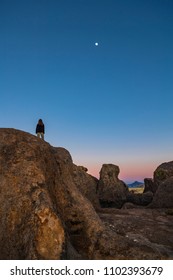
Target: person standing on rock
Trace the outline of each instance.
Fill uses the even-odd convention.
[[[42,120],[43,119],[39,119],[39,120],[36,127],[36,133],[38,137],[44,140],[45,129],[44,124]]]

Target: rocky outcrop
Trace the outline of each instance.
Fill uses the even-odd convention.
[[[157,190],[153,198],[153,200],[151,204],[148,206],[151,208],[173,208],[173,176],[169,178],[168,178],[165,180],[159,185]]]
[[[149,191],[148,192],[136,194],[131,192],[129,192],[126,199],[127,199],[127,202],[135,204],[135,205],[146,206],[150,203],[152,202],[153,198],[153,193]]]
[[[173,161],[169,162],[167,162],[163,163],[157,167],[157,168],[154,172],[154,183],[157,187],[164,181],[170,177],[172,177],[173,175]]]
[[[103,165],[100,172],[100,177],[98,185],[98,192],[100,203],[102,207],[112,207],[121,208],[124,203],[125,201],[126,203],[126,199],[128,192],[128,188],[124,182],[120,180],[119,180],[118,176],[120,171],[118,166],[111,164],[103,164]]]
[[[86,173],[87,172],[87,168],[80,166],[73,165],[73,175],[72,173],[73,180],[76,186],[81,192],[92,204],[96,210],[100,208],[100,205],[97,193],[98,179]]]
[[[75,165],[69,152],[63,148],[55,148],[44,141],[30,134],[14,129],[0,129],[0,259],[70,259],[151,259],[170,258],[169,254],[161,251],[150,244],[146,242],[145,244],[139,239],[137,243],[133,238],[114,231],[107,227],[98,213],[104,209],[99,208],[98,203],[98,199],[96,194],[97,180],[88,174],[86,169]],[[107,182],[117,182],[120,187],[120,203],[122,204],[126,196],[127,189],[123,182],[118,179],[118,168],[115,166],[114,171],[108,172]],[[102,182],[106,183],[106,176],[103,176]],[[115,220],[120,218],[119,214],[116,214]],[[115,200],[118,206],[119,202]],[[110,209],[112,214],[113,209]]]
[[[154,195],[153,200],[149,206],[147,207],[158,208],[169,208],[173,207],[173,161],[169,162],[162,163],[159,167],[158,165],[157,169],[154,172],[152,186],[154,190]]]
[[[49,186],[54,185],[53,181],[55,169],[53,168],[56,164],[52,162],[52,152],[48,144],[42,142],[35,137],[25,133],[10,129],[0,129],[0,259],[61,259],[64,253],[65,243],[65,232],[61,220],[49,195]]]
[[[149,192],[155,193],[157,189],[157,185],[155,184],[153,179],[151,178],[145,178],[144,181],[144,193]]]
[[[73,178],[74,166],[70,155],[68,151],[62,148],[53,148],[47,143],[36,137],[24,132],[12,129],[0,129],[0,229],[0,259],[33,259],[92,258],[95,244],[102,233],[104,228],[92,205],[87,198],[85,198],[76,186]]]

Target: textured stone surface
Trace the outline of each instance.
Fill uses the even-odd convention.
[[[170,251],[167,249],[168,243],[162,245],[162,240],[166,240],[172,233],[172,227],[170,227],[169,233],[167,228],[168,220],[167,216],[160,215],[158,221],[162,221],[162,237],[160,242],[154,235],[152,230],[146,220],[151,218],[148,214],[151,209],[145,209],[143,213],[139,212],[139,218],[143,214],[143,229],[147,225],[148,231],[148,235],[151,229],[152,239],[152,243],[142,239],[142,235],[134,237],[133,226],[140,228],[142,223],[137,224],[134,211],[128,210],[128,216],[123,216],[123,212],[114,212],[115,209],[108,209],[112,212],[98,208],[99,214],[94,209],[97,200],[95,191],[97,180],[88,174],[85,169],[74,165],[70,154],[65,148],[54,148],[47,143],[30,134],[14,129],[0,129],[0,259],[135,259],[158,259],[162,258],[169,259],[172,251],[172,242],[169,243]],[[117,178],[119,169],[115,168],[117,171],[112,173],[108,173],[107,182],[113,182],[109,179],[113,176],[113,181],[119,182],[124,196],[124,188],[126,193],[126,186]],[[112,227],[106,223],[110,221],[110,216],[115,219]],[[152,227],[157,216],[153,215],[151,220]],[[154,242],[160,244],[162,249],[158,246],[153,246]],[[120,229],[130,233],[126,236]],[[121,195],[116,197],[120,197],[120,202],[124,201]],[[168,217],[171,225],[172,215]],[[130,227],[127,221],[131,221]],[[114,231],[115,224],[117,228]]]
[[[153,200],[149,206],[149,207],[156,208],[173,208],[173,176],[164,181],[159,185],[157,190],[153,198]]]
[[[120,235],[123,239],[125,243],[128,242],[128,246],[126,245],[124,249],[126,250],[126,259],[134,259],[136,253],[136,259],[173,259],[173,215],[167,215],[165,209],[146,209],[136,208],[134,209],[104,209],[100,216],[102,220],[105,224],[106,228],[110,228],[112,233]],[[138,252],[134,246],[134,244],[140,248],[142,252]]]
[[[133,204],[137,205],[146,206],[150,203],[152,202],[153,198],[153,193],[149,191],[149,192],[142,193],[137,194],[130,192],[128,193],[127,198],[127,202],[133,203]]]
[[[164,181],[168,178],[173,176],[173,161],[169,161],[171,162],[167,162],[163,163],[157,167],[157,168],[154,172],[154,184],[156,184],[158,186]]]
[[[173,161],[169,162],[167,162],[163,163],[157,167],[158,168],[154,171],[153,178],[154,195],[153,200],[149,206],[147,207],[158,208],[169,208],[173,207]]]
[[[77,252],[74,258],[78,255],[82,254],[81,258],[89,258],[93,253],[93,249],[94,245],[97,240],[97,235],[102,233],[103,226],[91,203],[81,193],[76,186],[73,180],[73,165],[71,157],[68,151],[62,148],[53,148],[49,144],[34,136],[24,132],[12,129],[0,129],[0,232],[0,258],[9,259],[50,259],[73,258],[68,252]],[[75,250],[69,250],[68,245]]]
[[[48,185],[53,184],[53,169],[49,168],[46,163],[51,166],[49,161],[52,155],[49,145],[43,142],[35,137],[16,130],[0,129],[0,259],[60,259],[63,254],[63,249],[65,242],[65,233],[60,219],[58,214],[55,210],[49,195]]]
[[[87,172],[87,168],[80,166],[73,165],[73,180],[76,186],[87,199],[91,202],[95,209],[101,208],[100,207],[100,205],[97,193],[98,179],[86,173]]]
[[[124,203],[125,201],[126,203],[126,197],[128,192],[128,188],[123,181],[119,180],[118,176],[120,171],[118,166],[111,164],[103,164],[103,165],[100,172],[100,177],[98,185],[98,192],[100,203],[102,207],[112,207],[121,208]]]
[[[144,181],[144,193],[149,192],[155,193],[157,189],[157,185],[155,184],[153,179],[151,178],[145,178]]]

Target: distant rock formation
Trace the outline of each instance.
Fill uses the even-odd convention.
[[[121,208],[124,203],[125,201],[126,203],[126,199],[128,192],[128,188],[126,184],[118,178],[119,172],[120,172],[119,167],[113,164],[103,164],[100,173],[100,177],[98,185],[98,194],[101,206],[104,207],[112,207]]]

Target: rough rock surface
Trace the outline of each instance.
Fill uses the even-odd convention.
[[[164,181],[168,178],[173,176],[173,161],[169,161],[171,162],[167,162],[163,163],[157,167],[157,168],[154,172],[154,184],[156,184],[158,186]]]
[[[73,179],[76,186],[87,199],[91,202],[95,209],[99,209],[100,207],[100,205],[97,193],[98,179],[86,173],[87,172],[87,168],[80,166],[73,165]]]
[[[48,146],[40,141],[36,137],[11,129],[0,129],[0,259],[60,259],[63,254],[65,242],[65,232],[61,221],[55,210],[55,206],[50,198],[48,186],[53,185],[53,175],[54,171],[51,159],[52,153]]]
[[[99,218],[91,204],[81,193],[76,187],[72,177],[73,171],[73,164],[70,154],[64,148],[53,148],[49,144],[34,136],[24,132],[12,129],[0,129],[0,232],[0,259],[48,259],[75,258],[79,257],[84,258],[91,258],[94,245],[98,237],[103,232],[103,226]]]
[[[173,208],[173,161],[169,162],[167,162],[163,163],[157,167],[158,168],[154,171],[153,178],[152,187],[154,191],[153,201],[148,205],[148,207],[157,208]]]
[[[173,208],[173,176],[164,181],[159,185],[157,190],[153,198],[153,200],[149,206],[151,208]]]
[[[113,164],[103,164],[100,173],[100,177],[98,185],[98,192],[100,203],[102,207],[112,207],[121,208],[124,203],[125,201],[126,203],[126,199],[128,192],[128,188],[125,183],[118,178],[119,172],[120,172],[119,167]]]
[[[159,240],[155,242],[161,245],[161,250],[159,246],[151,246],[151,243],[138,238],[138,243],[133,237],[133,228],[128,228],[128,224],[122,214],[121,218],[121,222],[124,226],[124,231],[131,232],[132,230],[132,235],[125,236],[120,232],[114,230],[105,223],[106,212],[98,215],[89,199],[90,193],[87,199],[84,193],[86,188],[76,183],[77,179],[74,177],[79,175],[81,170],[74,174],[76,168],[68,151],[63,148],[55,148],[44,141],[30,134],[14,129],[0,129],[0,259],[161,259],[159,258],[169,259],[171,255],[172,246],[170,241],[170,252],[167,248],[168,244],[161,244]],[[159,218],[163,229],[162,234],[169,237],[169,232],[172,237],[172,216],[169,216],[169,220],[164,216]],[[120,221],[118,212],[114,212],[110,209],[112,211],[110,215],[114,215],[115,221]],[[130,211],[127,218],[133,220],[135,216],[134,211],[130,217]],[[170,221],[169,231],[165,225]],[[156,236],[152,232],[153,244]],[[95,191],[95,186],[92,178],[92,187]],[[81,185],[85,177],[82,172],[82,176]],[[145,212],[142,216],[146,217],[149,212]],[[152,219],[151,225],[155,224]],[[153,216],[154,221],[157,216]],[[149,211],[152,209],[148,209],[144,211]],[[125,229],[125,222],[127,225]]]
[[[151,178],[145,178],[144,181],[144,192],[143,190],[144,193],[149,192],[155,193],[157,189],[157,185],[155,184],[153,179]]]
[[[135,204],[135,205],[146,206],[150,203],[152,202],[153,198],[153,193],[149,191],[148,192],[136,194],[131,192],[130,191],[127,195],[127,202]]]
[[[147,259],[150,254],[151,259],[155,259],[154,254],[152,257],[151,251],[157,253],[158,259],[173,259],[173,215],[167,215],[165,209],[142,209],[136,208],[134,209],[103,209],[103,212],[99,214],[101,219],[105,223],[106,227],[111,229],[111,231],[123,237],[125,242],[127,240],[135,242],[141,249],[141,259]],[[131,252],[127,252],[128,258],[130,259],[132,255],[132,250]],[[148,251],[144,250],[148,247]]]

